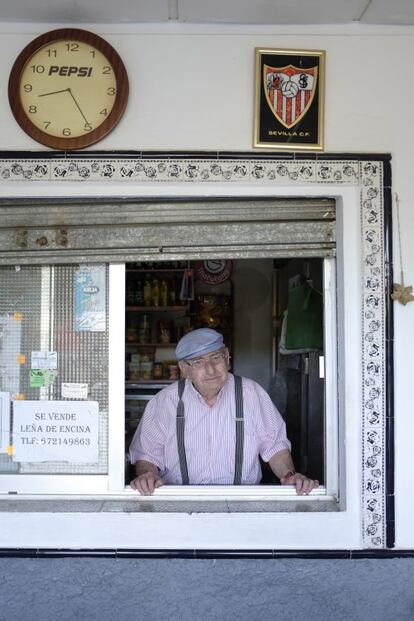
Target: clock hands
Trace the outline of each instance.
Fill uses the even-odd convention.
[[[71,90],[69,88],[65,88],[67,89],[64,89],[47,93],[40,94],[37,96],[42,97],[52,95],[64,92],[67,92]]]
[[[61,93],[66,92],[68,92],[72,98],[75,104],[83,118],[85,122],[85,125],[90,125],[81,108],[78,102],[72,92],[71,88],[70,87],[68,88],[41,94],[37,95],[40,97],[43,97],[47,96]]]
[[[88,121],[85,116],[83,112],[73,94],[70,88],[68,88],[68,91],[72,98],[74,102],[82,116],[85,122],[85,124],[87,124],[89,125]]]

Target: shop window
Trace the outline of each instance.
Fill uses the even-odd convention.
[[[33,247],[21,256],[23,265],[0,267],[2,294],[0,304],[0,396],[1,400],[0,473],[2,489],[10,491],[117,493],[124,491],[132,474],[129,464],[125,467],[126,450],[148,400],[161,388],[179,377],[173,349],[179,338],[194,327],[211,326],[222,332],[230,351],[232,371],[257,381],[269,394],[285,418],[297,468],[320,480],[330,495],[337,493],[336,327],[335,322],[335,205],[333,199],[297,199],[218,200],[170,203],[133,201],[126,206],[131,222],[128,238],[112,206],[92,203],[86,213],[83,204],[71,206],[70,214],[85,214],[85,224],[77,229],[70,248],[42,249],[41,219],[51,216],[46,208],[31,236]],[[311,322],[295,315],[293,301],[298,292],[318,327],[309,333],[294,329],[294,334],[304,340],[292,341],[291,320],[302,328]],[[89,234],[103,208],[108,218],[98,237]],[[263,463],[263,484],[278,483]],[[78,266],[74,253],[96,262]]]

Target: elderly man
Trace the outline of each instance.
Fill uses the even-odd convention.
[[[295,485],[297,494],[308,494],[319,483],[295,471],[290,452],[290,444],[286,436],[285,423],[266,392],[255,381],[229,374],[229,353],[224,344],[222,335],[208,327],[189,332],[177,344],[176,355],[183,378],[157,393],[148,404],[130,446],[130,458],[136,469],[136,476],[131,482],[131,487],[144,495],[151,495],[155,489],[165,484],[219,485],[258,484],[261,479],[260,456],[270,467],[283,485]]]

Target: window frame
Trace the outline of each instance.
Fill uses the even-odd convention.
[[[125,484],[125,456],[126,452],[124,431],[125,417],[125,281],[126,263],[110,263],[109,268],[108,307],[109,357],[108,375],[109,380],[108,403],[109,414],[108,421],[108,473],[99,475],[75,474],[60,475],[48,474],[0,474],[0,487],[9,493],[40,494],[118,495],[137,496],[137,492]],[[338,458],[336,378],[336,321],[335,258],[322,257],[324,290],[325,390],[325,469],[326,485],[312,491],[308,499],[324,499],[328,501],[338,501]],[[292,487],[270,486],[243,486],[239,488],[230,486],[165,486],[156,490],[152,498],[156,500],[231,499],[251,501],[298,499]],[[41,332],[49,336],[49,328],[42,317]],[[50,296],[50,283],[45,281],[43,288],[45,296]],[[251,259],[250,251],[245,251]],[[332,370],[328,374],[326,368]]]

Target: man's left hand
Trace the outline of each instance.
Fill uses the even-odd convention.
[[[281,485],[294,485],[296,489],[296,493],[299,495],[307,495],[311,491],[319,486],[319,481],[311,479],[304,475],[300,473],[288,473],[288,476],[280,478]]]

